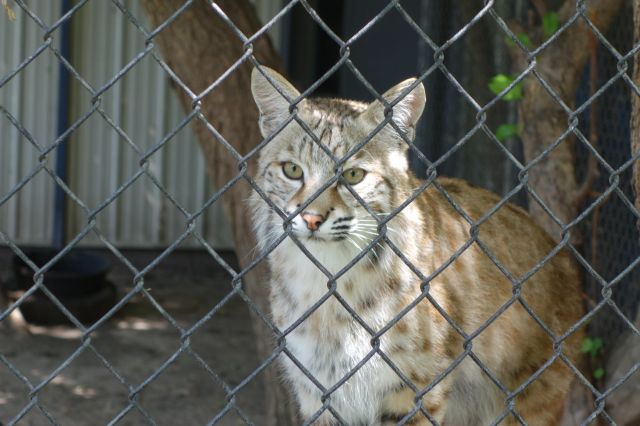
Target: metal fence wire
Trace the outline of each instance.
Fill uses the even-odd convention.
[[[613,198],[601,205],[598,223],[591,223],[594,229],[587,230],[585,253],[590,253],[587,257],[592,266],[607,280],[613,279],[639,256],[637,233],[627,231],[634,229],[636,220],[633,212],[627,208],[623,201]],[[614,168],[626,162],[629,157],[630,149],[620,140],[630,140],[629,120],[630,116],[630,94],[625,85],[615,84],[599,96],[599,102],[608,108],[601,108],[596,120],[599,149],[602,155]],[[623,277],[612,297],[624,313],[630,318],[634,318],[640,299],[640,286],[636,285],[638,279],[637,270],[633,270]],[[630,3],[618,17],[607,34],[608,40],[620,50],[627,51],[632,50],[633,30]],[[617,314],[603,316],[591,324],[593,334],[602,336],[606,343],[605,347],[611,348],[613,342],[627,327]],[[617,71],[617,59],[601,53],[598,57],[598,86],[604,85]],[[621,176],[620,187],[625,194],[632,194],[631,183],[631,171],[626,169]],[[598,282],[587,277],[586,291],[593,298],[597,299],[601,288]],[[609,175],[604,171],[597,180],[595,187],[599,192],[604,192],[609,185]],[[578,150],[578,174],[584,175],[587,162],[585,152]],[[590,96],[587,92],[588,82],[584,81],[577,95],[577,104],[583,103]],[[588,135],[591,118],[586,112],[581,118],[580,129]]]
[[[155,42],[157,36],[195,2],[187,1],[163,23],[149,32],[121,0],[112,0],[113,5],[137,28],[146,41],[145,47],[104,85],[95,88],[68,60],[55,42],[61,27],[69,22],[90,0],[78,1],[58,20],[50,24],[40,19],[31,2],[17,0],[8,3],[20,9],[41,29],[42,42],[9,73],[0,77],[0,91],[44,52],[52,53],[77,84],[92,95],[91,106],[52,141],[36,140],[16,115],[0,104],[0,113],[39,154],[39,163],[8,192],[0,195],[0,209],[39,174],[47,174],[86,215],[86,225],[44,266],[37,266],[12,238],[8,230],[0,229],[0,241],[33,270],[33,286],[16,301],[0,312],[0,323],[37,291],[42,291],[82,334],[80,346],[41,382],[33,382],[0,351],[0,363],[24,384],[28,403],[7,422],[16,425],[33,409],[42,413],[51,424],[59,424],[51,410],[40,400],[39,393],[84,352],[92,352],[129,392],[128,402],[108,424],[116,424],[132,411],[138,411],[150,425],[157,422],[138,400],[141,392],[183,354],[191,356],[226,392],[227,403],[207,424],[215,424],[230,412],[234,412],[247,424],[260,423],[258,419],[251,419],[236,402],[235,396],[280,356],[289,357],[323,394],[323,406],[307,423],[311,423],[326,411],[345,424],[331,404],[331,395],[374,356],[381,357],[416,395],[416,407],[399,424],[405,424],[415,413],[437,423],[422,405],[422,398],[465,359],[471,359],[501,391],[505,399],[504,411],[494,424],[511,415],[525,424],[513,402],[544,370],[537,371],[516,391],[508,390],[473,352],[473,340],[512,304],[520,302],[534,319],[535,314],[519,296],[519,289],[526,277],[513,277],[478,237],[478,227],[520,191],[543,203],[528,183],[528,173],[534,165],[546,158],[561,140],[552,143],[532,162],[524,164],[501,143],[486,123],[487,111],[527,76],[535,78],[566,113],[566,134],[574,136],[579,147],[596,158],[601,174],[599,183],[602,194],[586,207],[575,220],[566,224],[545,206],[546,211],[560,227],[562,238],[551,254],[537,264],[527,276],[532,274],[562,248],[568,249],[589,277],[590,284],[601,297],[591,305],[582,320],[560,337],[538,321],[554,342],[555,353],[549,363],[558,360],[565,363],[594,397],[593,411],[583,420],[587,423],[599,417],[614,425],[616,421],[608,414],[605,399],[632,377],[640,367],[640,360],[607,388],[597,387],[562,353],[561,344],[570,334],[605,310],[613,312],[616,321],[640,339],[640,333],[632,317],[636,308],[620,308],[621,299],[615,296],[619,282],[628,280],[640,260],[634,240],[632,255],[609,276],[602,276],[591,264],[592,259],[582,254],[571,241],[571,232],[595,207],[606,204],[607,196],[615,197],[629,220],[625,226],[632,226],[640,217],[629,194],[628,182],[631,168],[640,153],[630,154],[629,138],[617,141],[618,160],[612,165],[591,147],[586,129],[580,124],[581,113],[597,100],[610,94],[611,86],[640,97],[640,90],[629,77],[634,55],[640,50],[639,44],[620,52],[597,28],[586,13],[587,2],[578,0],[573,15],[543,44],[530,51],[496,11],[495,1],[484,1],[475,16],[442,44],[436,43],[406,11],[401,2],[392,0],[349,39],[343,40],[326,24],[307,0],[292,0],[255,34],[244,34],[213,0],[209,5],[245,46],[245,54],[202,93],[195,93],[181,81],[161,56]],[[295,105],[312,92],[341,67],[348,67],[372,96],[388,105],[348,57],[351,46],[390,11],[399,14],[433,52],[434,63],[419,75],[419,82],[439,72],[476,111],[476,125],[439,159],[429,159],[405,137],[413,156],[426,167],[426,182],[379,224],[381,232],[339,274],[331,274],[291,232],[291,221],[300,211],[340,178],[339,173],[327,182],[296,211],[287,216],[275,206],[247,172],[247,165],[272,138],[265,138],[246,156],[238,152],[206,120],[198,103],[228,76],[247,63],[260,67],[252,52],[252,43],[281,19],[294,6],[303,7],[320,28],[330,36],[340,48],[340,60],[291,104]],[[429,292],[429,282],[472,244],[476,244],[507,277],[514,286],[513,297],[478,330],[471,334],[465,333],[445,310],[436,306],[446,320],[463,338],[464,350],[445,371],[424,389],[417,388],[393,363],[379,347],[380,337],[421,301],[438,305]],[[137,172],[94,209],[89,207],[56,172],[48,160],[71,134],[90,117],[102,117],[137,155],[140,167]],[[218,135],[217,140],[236,161],[239,169],[237,176],[222,187],[197,211],[188,213],[149,169],[149,159],[192,121],[202,121]],[[152,57],[177,87],[191,96],[193,108],[172,131],[164,135],[149,149],[143,151],[113,119],[101,104],[102,96],[146,57]],[[83,325],[43,283],[44,275],[89,233],[95,234],[109,251],[134,274],[133,287],[100,320],[89,326]],[[137,268],[96,225],[96,218],[142,176],[150,179],[168,201],[182,212],[188,225],[182,234],[155,259],[142,269]],[[194,227],[194,222],[238,181],[246,181],[282,218],[286,226],[281,236],[243,270],[233,270]],[[232,276],[232,290],[199,321],[185,329],[145,287],[145,276],[189,237],[197,239],[211,256]],[[328,287],[326,294],[288,329],[281,331],[245,292],[242,279],[285,238],[290,238],[327,277]],[[158,368],[142,382],[133,385],[94,344],[91,336],[135,296],[144,296],[179,333],[179,348]],[[293,355],[286,345],[286,336],[329,298],[337,300],[371,336],[371,350],[349,373],[329,388],[325,388]],[[435,187],[464,218],[470,229],[470,240],[431,276],[424,276],[386,235],[386,223],[429,187]],[[413,270],[423,284],[423,294],[381,330],[372,329],[338,293],[336,283],[339,277],[382,241]],[[232,298],[238,296],[244,300],[252,312],[271,328],[278,344],[272,354],[238,384],[231,385],[190,344],[190,337]],[[440,166],[476,133],[484,134],[518,171],[518,184],[481,220],[473,221],[435,179]],[[526,54],[528,66],[499,95],[484,105],[478,104],[445,65],[446,52],[481,19],[493,19],[498,30]],[[569,108],[536,69],[536,58],[575,22],[586,22],[606,54],[615,59],[615,72],[593,96],[585,96],[577,110]],[[287,122],[296,121],[318,145],[323,145],[293,109]],[[383,123],[356,147],[361,148],[385,125],[395,127],[399,134],[403,134],[388,114]],[[602,221],[599,229],[604,238],[621,238],[613,235],[613,225]],[[325,150],[338,169],[346,161]],[[376,217],[356,191],[352,194],[372,216]],[[614,230],[623,234],[633,233],[629,228]],[[637,290],[637,283],[626,283]]]

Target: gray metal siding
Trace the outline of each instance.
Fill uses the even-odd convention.
[[[149,54],[103,95],[99,106],[142,152],[155,144],[185,117],[169,84],[169,77]],[[96,111],[69,138],[69,188],[91,209],[96,208],[139,170],[139,157],[135,150]],[[110,1],[88,2],[72,20],[72,65],[94,90],[103,86],[144,48],[144,38],[135,27]],[[161,192],[148,177],[142,176],[96,217],[99,231],[115,245],[131,247],[154,247],[168,245],[186,229],[185,217]],[[0,90],[0,102],[43,146],[55,141],[58,98],[58,60],[49,50],[44,53]],[[189,213],[198,210],[214,192],[208,181],[205,164],[191,129],[187,126],[149,160],[148,170]],[[52,237],[53,202],[54,182],[45,172],[41,173],[0,208],[0,228],[20,245],[48,245]],[[38,153],[1,113],[0,124],[0,197],[7,193],[38,164]],[[4,16],[0,17],[0,79],[12,70],[42,43],[42,30],[16,6],[17,21],[11,22]],[[197,229],[212,246],[220,248],[232,247],[232,239],[221,208],[213,204],[197,222]],[[70,100],[70,124],[74,123],[92,108],[90,92],[72,77]],[[88,221],[86,212],[68,198],[67,239],[73,238]],[[59,17],[60,0],[53,0],[32,5],[45,22],[52,23]],[[279,11],[280,0],[255,2],[258,13],[265,22]],[[149,30],[140,3],[135,0],[122,2]],[[80,244],[91,246],[103,244],[91,232]],[[268,31],[279,46],[279,25]],[[183,243],[184,248],[201,245],[191,237]],[[55,168],[55,155],[51,154],[47,164]]]
[[[0,104],[7,112],[0,111],[0,197],[4,197],[38,166],[38,152],[10,121],[6,114],[12,115],[41,146],[49,145],[55,140],[56,132],[58,85],[58,61],[50,51],[45,51],[0,89]],[[47,244],[51,237],[53,190],[53,180],[45,171],[41,172],[0,207],[0,229],[15,241],[25,244]],[[43,44],[42,30],[15,5],[16,21],[10,21],[0,9],[0,79],[11,73]],[[52,22],[59,16],[60,0],[52,0],[38,4],[38,13],[45,22]],[[54,158],[49,158],[47,164],[54,168]]]

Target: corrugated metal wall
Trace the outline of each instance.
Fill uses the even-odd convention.
[[[141,152],[157,142],[180,122],[184,115],[169,85],[169,77],[149,54],[103,95],[100,107],[129,137]],[[98,206],[139,170],[138,154],[99,113],[94,113],[69,138],[69,186],[90,209]],[[103,86],[144,48],[144,38],[131,22],[110,1],[91,1],[76,14],[72,22],[72,64],[94,90]],[[184,231],[186,225],[184,217],[147,177],[143,176],[97,216],[98,229],[115,245],[133,247],[166,246]],[[48,50],[0,90],[0,103],[44,145],[55,140],[58,96],[58,60]],[[149,170],[187,211],[192,212],[202,206],[214,191],[209,184],[203,158],[190,128],[186,127],[150,159]],[[53,181],[47,174],[41,173],[0,209],[0,228],[19,244],[48,245],[52,239]],[[37,165],[37,153],[1,113],[0,116],[0,198]],[[17,21],[0,20],[0,79],[12,70],[42,43],[42,30],[16,7]],[[232,247],[231,237],[220,208],[214,205],[198,220],[197,229],[214,247]],[[74,123],[92,108],[90,92],[72,77],[70,98],[70,123]],[[67,239],[74,237],[87,221],[85,211],[69,201],[67,219]],[[60,16],[60,0],[36,3],[36,12],[48,24]],[[258,13],[267,20],[279,10],[279,0],[257,2]],[[148,28],[138,0],[128,0],[123,4]],[[85,245],[100,244],[95,234],[90,234],[81,242]],[[182,246],[199,246],[198,242],[190,238]],[[48,161],[54,165],[54,156]],[[273,35],[279,35],[275,27]]]
[[[182,120],[184,115],[169,84],[169,77],[149,54],[103,95],[100,107],[142,152],[158,142]],[[70,183],[77,195],[91,208],[97,207],[139,170],[139,158],[133,147],[99,114],[94,114],[71,137]],[[144,37],[130,21],[110,2],[94,2],[82,9],[74,20],[73,39],[82,43],[74,43],[72,55],[75,67],[93,88],[100,88],[139,53],[144,49]],[[166,245],[179,236],[186,227],[185,219],[147,176],[142,176],[98,216],[98,227],[110,240],[119,245],[140,247]],[[187,211],[192,212],[204,204],[213,191],[208,182],[203,158],[199,151],[191,129],[186,127],[149,159],[149,170]],[[220,208],[214,204],[197,223],[197,229],[215,247],[230,247],[231,239]],[[75,82],[72,86],[71,109],[72,120],[80,118],[91,106],[91,93]],[[85,213],[77,208],[71,208],[68,220],[74,235],[86,221]],[[138,1],[124,2],[133,15],[140,19],[145,18]],[[185,245],[197,245],[196,240],[188,240]],[[90,235],[88,241],[95,242],[97,237]]]
[[[55,139],[56,131],[58,88],[58,61],[49,51],[45,51],[0,89],[0,200],[38,165],[38,152],[10,121],[7,114],[16,118],[41,146],[49,145]],[[0,228],[17,241],[26,244],[41,244],[51,239],[53,191],[53,181],[45,172],[41,172],[0,208]],[[2,8],[0,8],[0,79],[5,77],[43,44],[42,31],[30,18],[14,5],[13,9],[16,13],[16,21],[10,21]],[[37,11],[44,22],[51,23],[59,16],[60,0],[53,0],[38,4]],[[54,162],[51,158],[48,164],[53,167]]]

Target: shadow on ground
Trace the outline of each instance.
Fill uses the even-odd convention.
[[[0,323],[0,423],[7,423],[33,404],[18,425],[51,425],[46,413],[60,425],[93,425],[106,424],[122,415],[119,425],[153,424],[144,416],[149,416],[157,425],[186,425],[205,424],[226,411],[218,425],[246,424],[233,407],[238,407],[252,423],[261,424],[264,417],[262,397],[265,388],[259,375],[238,391],[233,404],[228,404],[228,391],[236,387],[259,366],[248,308],[238,296],[232,297],[191,335],[187,345],[183,345],[178,327],[187,330],[200,321],[232,290],[230,276],[205,251],[177,251],[144,276],[144,287],[152,297],[176,321],[175,325],[158,311],[150,299],[138,294],[86,340],[77,328],[28,326],[26,330]],[[99,251],[112,259],[113,267],[107,278],[117,286],[119,300],[133,288],[133,273],[107,251]],[[124,251],[125,255],[137,269],[142,269],[161,253],[152,251]],[[0,248],[0,277],[9,279],[11,252]],[[232,254],[227,253],[223,256],[237,271],[237,264]],[[130,406],[130,394],[137,389],[136,406]],[[38,390],[33,395],[27,381]],[[16,367],[13,372],[5,362]],[[0,312],[7,307],[0,304]]]

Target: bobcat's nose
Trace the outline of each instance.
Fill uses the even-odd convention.
[[[301,215],[302,219],[304,220],[306,224],[308,229],[312,231],[316,231],[324,221],[324,216],[312,213],[307,212],[303,212]]]

